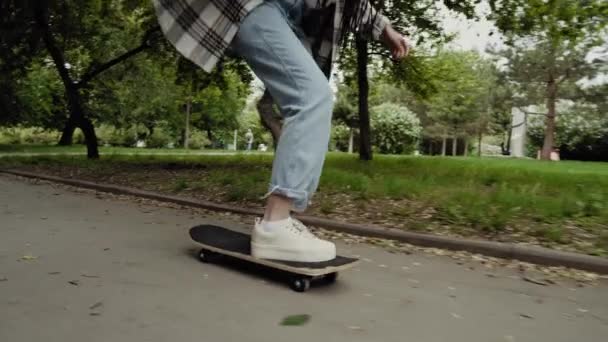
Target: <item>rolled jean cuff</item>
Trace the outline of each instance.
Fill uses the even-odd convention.
[[[298,212],[304,212],[308,205],[308,200],[309,194],[305,191],[299,191],[270,184],[268,193],[262,198],[266,198],[271,195],[278,195],[293,200],[292,210]]]

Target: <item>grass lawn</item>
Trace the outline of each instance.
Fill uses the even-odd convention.
[[[595,255],[608,255],[608,163],[552,162],[498,158],[459,158],[376,156],[373,162],[361,162],[355,156],[330,152],[324,169],[318,193],[310,210],[311,214],[355,222],[367,222],[390,227],[448,235],[474,237],[503,241],[537,244],[559,249],[577,251]],[[231,202],[258,208],[263,204],[259,197],[267,190],[273,155],[190,155],[186,153],[159,154],[150,156],[111,154],[106,153],[99,161],[89,161],[81,156],[10,157],[0,158],[0,166],[42,171],[63,176],[72,175],[79,178],[127,185],[152,190],[221,202]]]

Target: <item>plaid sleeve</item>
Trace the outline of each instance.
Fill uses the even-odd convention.
[[[359,0],[363,3],[358,7],[359,11],[358,15],[361,19],[361,23],[370,23],[371,27],[366,29],[371,29],[372,36],[376,40],[380,40],[381,35],[385,28],[390,22],[387,17],[377,12],[375,8],[370,4],[368,0]],[[364,30],[368,32],[370,31]]]

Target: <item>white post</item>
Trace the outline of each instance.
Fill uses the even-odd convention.
[[[235,130],[234,131],[234,149],[236,152],[237,148],[237,132],[239,131]]]

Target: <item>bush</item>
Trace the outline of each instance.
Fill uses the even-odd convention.
[[[198,130],[192,130],[190,134],[189,143],[189,148],[194,149],[202,149],[206,146],[208,146],[212,143],[208,139],[206,134]]]
[[[105,124],[101,124],[96,130],[97,135],[100,145],[108,144],[114,146],[121,146],[130,147],[134,146],[137,140],[137,133],[135,128],[117,128],[113,126]]]
[[[173,141],[172,137],[164,130],[162,129],[155,129],[152,135],[148,136],[145,140],[146,142],[146,146],[150,148],[163,148],[168,146],[169,142]]]
[[[330,150],[344,151],[342,152],[348,151],[349,140],[350,136],[350,128],[343,124],[336,124],[338,125],[333,125],[331,135],[330,146]]]
[[[0,128],[0,144],[14,144],[12,145],[23,144],[48,145],[55,145],[59,140],[60,136],[60,132],[53,130],[46,130],[39,127],[14,127],[10,128]]]
[[[417,149],[419,139],[422,129],[420,122],[417,116],[406,107],[391,103],[385,103],[371,109],[371,124],[373,132],[373,144],[380,153],[389,154],[398,154],[411,153]]]

